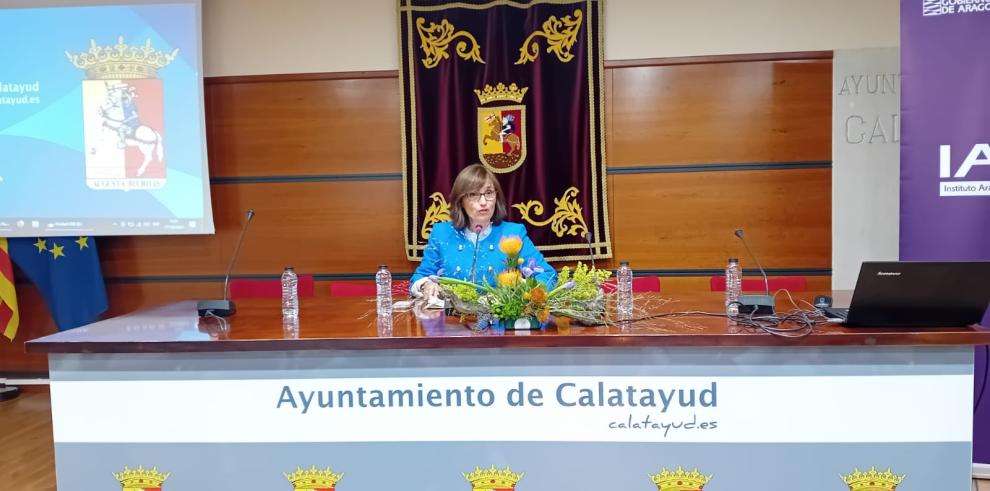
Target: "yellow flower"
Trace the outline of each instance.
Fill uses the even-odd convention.
[[[517,259],[517,264],[520,265],[524,264],[524,259],[520,257],[520,258]]]
[[[497,279],[497,285],[505,287],[511,287],[516,285],[520,280],[521,276],[518,270],[508,270],[502,272],[498,274]]]
[[[546,322],[549,318],[550,314],[549,308],[545,307],[536,313],[537,320],[542,323],[542,322]]]
[[[521,251],[522,245],[522,239],[519,237],[510,235],[502,238],[499,243],[499,249],[508,256],[512,256],[516,255]]]

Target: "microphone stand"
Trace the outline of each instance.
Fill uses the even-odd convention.
[[[740,304],[739,313],[752,313],[755,315],[772,315],[775,310],[775,301],[770,293],[768,277],[764,269],[749,247],[747,242],[744,237],[742,228],[735,230],[734,234],[740,239],[749,255],[757,265],[763,277],[765,285],[765,295],[740,295],[739,300]]]
[[[476,284],[476,265],[480,240],[480,233],[483,229],[482,225],[477,225],[474,227],[475,237],[475,241],[474,254],[471,269],[471,282]]]
[[[589,232],[585,232],[584,237],[588,245],[589,255],[592,267],[592,269],[596,269],[594,253],[592,244],[591,240],[592,234]]]
[[[225,317],[232,315],[236,312],[236,306],[233,301],[229,299],[229,280],[238,256],[241,245],[246,234],[246,231],[255,213],[253,209],[248,209],[246,213],[246,221],[243,226],[233,254],[225,275],[222,300],[202,300],[197,303],[198,314],[202,317],[208,316]]]

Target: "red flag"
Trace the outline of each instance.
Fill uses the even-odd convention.
[[[11,261],[8,252],[7,238],[0,238],[0,329],[2,329],[3,335],[12,341],[16,335],[19,323],[19,316],[17,306],[13,272]]]

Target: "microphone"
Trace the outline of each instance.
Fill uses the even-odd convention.
[[[205,316],[209,315],[222,317],[226,317],[232,315],[236,312],[236,307],[233,301],[229,299],[229,280],[237,259],[239,255],[239,251],[249,225],[255,214],[254,209],[248,209],[246,213],[246,220],[243,226],[224,278],[224,291],[222,300],[202,300],[197,303],[197,309],[200,316]]]
[[[474,226],[474,231],[476,235],[475,240],[474,255],[471,268],[471,282],[476,284],[476,265],[480,240],[480,234],[483,229],[483,226],[479,224]]]
[[[744,237],[743,228],[735,229],[734,235],[740,239],[744,246],[747,252],[757,265],[763,277],[765,285],[765,295],[740,295],[739,299],[740,305],[739,309],[740,313],[752,313],[756,315],[773,315],[775,308],[775,302],[770,293],[768,277],[764,269],[753,253]]]
[[[592,269],[596,269],[595,262],[594,253],[591,240],[592,236],[591,232],[587,232],[583,235],[588,245],[589,255],[591,263]]]

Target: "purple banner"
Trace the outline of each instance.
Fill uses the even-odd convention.
[[[902,132],[901,141],[900,260],[990,260],[990,104],[990,0],[901,0]],[[990,463],[990,394],[985,394],[974,418],[974,462]],[[975,398],[985,390],[986,359],[984,346],[976,351]],[[989,316],[984,318],[984,324],[990,323]]]

